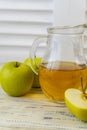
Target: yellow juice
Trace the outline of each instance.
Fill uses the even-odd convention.
[[[41,87],[44,93],[49,99],[62,101],[63,99],[64,101],[64,93],[66,89],[71,88],[75,88],[82,89],[83,86],[85,88],[87,81],[87,70],[86,65],[82,64],[84,65],[79,65],[75,63],[69,62],[51,62],[49,63],[45,63],[40,66],[39,73],[39,79]]]

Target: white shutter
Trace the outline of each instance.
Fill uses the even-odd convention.
[[[53,0],[0,0],[0,45],[17,45],[21,45],[26,46],[31,45],[31,44],[35,38],[36,37],[39,35],[46,34],[46,28],[52,24],[52,4]]]
[[[84,37],[85,35],[84,40],[84,53],[86,57],[87,60],[87,31],[85,31],[85,33]],[[87,25],[87,0],[85,0],[85,22]]]
[[[29,48],[27,47],[30,47],[36,37],[40,35],[46,35],[46,29],[51,25],[52,25],[53,6],[53,0],[0,0],[0,56],[2,61],[7,60],[15,60],[13,59],[23,60],[27,55],[28,57]]]
[[[67,19],[65,14],[67,14],[70,10],[68,11],[68,12],[64,11],[66,6],[67,5],[68,5],[69,0],[66,0],[67,3],[65,6],[64,2],[65,4],[65,0],[61,0],[61,3],[60,0],[0,0],[0,62],[5,62],[11,60],[17,60],[22,61],[27,57],[29,56],[29,50],[35,38],[39,36],[40,35],[46,35],[47,33],[47,28],[53,24],[53,26],[62,24],[64,25],[66,20],[66,22],[71,20],[72,21],[71,17],[72,17],[75,11],[72,13],[72,10],[70,7],[71,11],[69,14],[73,14],[69,16],[70,19]],[[83,8],[83,4],[80,3],[83,1],[84,4],[84,0],[79,0],[78,0],[80,4],[79,6],[78,6],[80,10],[80,6]],[[44,47],[44,46],[41,46],[40,49],[40,56],[43,51]],[[54,8],[54,3],[56,3],[56,1],[58,6],[55,6]],[[77,19],[79,18],[75,17],[75,21],[79,21]],[[84,52],[86,52],[87,49],[86,48]],[[82,16],[81,13],[80,15]],[[74,23],[74,18],[73,21]],[[68,8],[68,6],[66,7]],[[56,20],[57,18],[57,22]],[[55,24],[56,23],[58,24]]]

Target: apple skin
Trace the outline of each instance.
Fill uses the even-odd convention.
[[[33,87],[40,87],[40,83],[39,83],[39,76],[34,73],[34,81],[33,81]],[[38,57],[36,58],[36,63],[38,68],[39,68],[42,59],[41,57]],[[30,62],[32,62],[30,61],[30,58],[27,58],[24,61],[25,64],[28,65],[29,67],[31,67]],[[32,69],[32,68],[31,69]],[[32,70],[33,71],[33,70]]]
[[[77,89],[72,88],[65,91],[65,101],[66,105],[73,115],[77,117],[79,119],[83,121],[87,121],[87,99],[86,99],[81,91]]]
[[[1,86],[2,88],[8,95],[13,96],[22,96],[29,92],[29,91],[31,88],[33,83],[34,75],[32,72],[31,68],[30,68],[26,65],[22,63],[18,62],[9,62],[7,63],[2,67],[1,72]]]

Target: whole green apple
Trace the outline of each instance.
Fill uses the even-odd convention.
[[[80,90],[73,88],[69,89],[68,88],[65,92],[65,102],[67,106],[72,113],[74,115],[79,119],[85,121],[87,121],[87,95],[86,94],[82,94],[84,93]]]
[[[38,74],[37,76],[34,72],[34,76],[33,87],[40,87],[39,79]],[[31,67],[31,70],[32,68],[30,62],[31,62],[30,59],[31,58],[26,58],[24,61],[24,63],[30,67]],[[36,60],[37,67],[39,68],[41,61],[42,58],[41,57],[37,57]],[[32,70],[32,71],[33,71],[34,70]]]
[[[33,83],[34,75],[31,69],[32,68],[30,68],[26,65],[22,63],[18,62],[9,62],[7,63],[2,67],[1,72],[1,86],[6,93],[11,96],[20,96],[24,95],[29,92],[29,91],[31,88]]]

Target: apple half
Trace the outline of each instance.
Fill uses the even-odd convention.
[[[67,89],[65,92],[65,101],[66,105],[72,113],[74,115],[81,120],[86,121],[87,121],[87,95],[83,94],[83,92],[79,90],[74,88],[69,88],[71,89]]]

